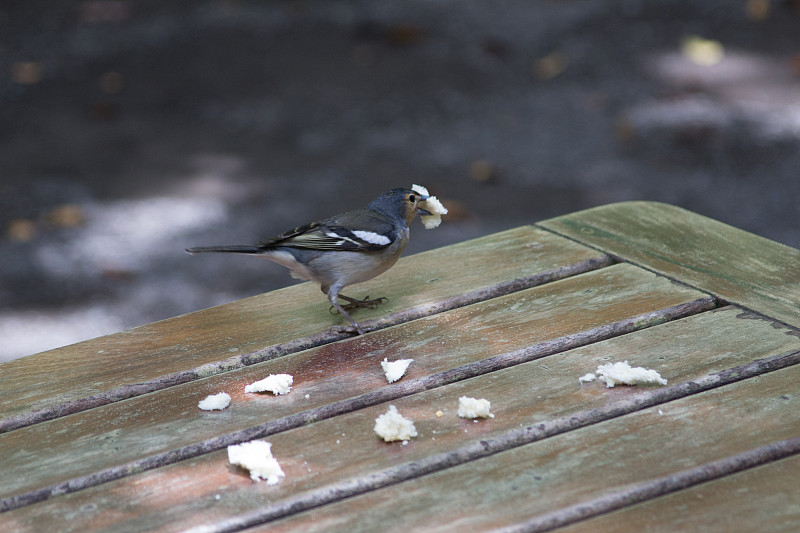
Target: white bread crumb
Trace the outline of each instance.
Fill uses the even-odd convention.
[[[429,198],[420,203],[420,207],[430,213],[430,215],[421,215],[420,218],[426,229],[433,229],[437,227],[441,224],[441,215],[449,213],[448,211],[438,199],[436,196],[430,196],[426,188],[416,184],[412,186],[412,190]]]
[[[414,359],[402,359],[391,362],[390,363],[385,357],[381,364],[387,380],[390,384],[400,379],[405,373],[408,367],[413,360]]]
[[[494,418],[494,414],[490,413],[491,404],[489,400],[483,399],[477,399],[463,396],[459,398],[458,416],[462,418],[469,418],[473,419],[478,418]]]
[[[588,373],[583,376],[579,378],[579,382],[582,383],[590,382],[595,380],[596,379],[596,375],[592,373]]]
[[[424,204],[423,208],[429,211],[433,215],[443,215],[448,213],[448,210],[441,203],[436,196],[431,196],[422,202]]]
[[[608,363],[597,367],[598,379],[606,384],[607,388],[611,388],[618,384],[633,385],[640,383],[657,383],[663,385],[667,385],[667,380],[663,378],[657,371],[640,367],[632,368],[627,361],[622,362]]]
[[[387,442],[396,441],[405,441],[418,435],[417,431],[414,425],[413,421],[405,418],[399,413],[394,405],[390,405],[388,411],[376,418],[375,423],[374,430],[376,434]]]
[[[283,395],[288,394],[291,390],[291,386],[293,382],[293,376],[288,374],[271,374],[268,377],[245,386],[245,393],[252,393],[269,391],[276,395]]]
[[[437,215],[420,215],[420,218],[423,224],[426,229],[434,229],[441,224],[441,216]]]
[[[230,464],[239,466],[248,470],[251,478],[255,481],[266,480],[267,485],[273,485],[279,483],[281,479],[285,477],[285,474],[277,461],[273,456],[271,452],[271,443],[264,441],[257,440],[235,445],[228,446],[228,456]]]
[[[203,410],[222,410],[229,406],[231,399],[230,395],[224,392],[213,395],[209,395],[198,403],[198,407]]]
[[[419,185],[415,184],[410,188],[414,191],[424,196],[430,196],[428,191],[426,187]]]

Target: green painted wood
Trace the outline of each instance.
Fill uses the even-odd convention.
[[[363,337],[353,338],[215,376],[17,430],[0,435],[0,470],[5,481],[0,484],[0,499],[16,497],[38,491],[62,493],[68,483],[73,487],[107,475],[121,475],[162,453],[161,464],[221,445],[221,438],[242,439],[249,427],[260,426],[267,432],[280,431],[319,418],[437,386],[570,346],[570,341],[583,343],[667,320],[673,314],[707,309],[714,303],[704,295],[634,266],[620,264],[410,322]],[[286,396],[244,394],[244,386],[269,374],[290,373],[295,379],[293,392]],[[402,382],[389,388],[379,363],[383,359],[413,358],[415,362]],[[205,412],[197,409],[197,401],[222,390],[231,394],[234,404],[223,412]],[[174,449],[193,447],[173,457]],[[514,358],[503,355],[526,349]],[[71,481],[84,475],[89,479]]]
[[[250,298],[0,364],[0,432],[163,388],[347,337],[330,331],[332,325],[341,323],[341,317],[329,314],[329,305],[316,285],[306,283]],[[389,302],[374,310],[359,311],[357,318],[365,326],[383,327],[607,265],[607,256],[539,229],[522,227],[402,259],[389,273],[352,288],[350,295],[388,296]],[[280,268],[265,262],[265,268]]]
[[[778,319],[796,327],[800,327],[800,251],[674,206],[652,202],[627,202],[607,205],[570,214],[541,222],[539,226],[696,287],[726,300]]]
[[[781,439],[796,437],[800,416],[800,398],[795,394],[800,366],[795,366],[571,432],[354,498],[248,531],[348,531],[480,531],[499,528],[515,531],[514,526],[527,523],[528,530],[541,531],[558,519],[559,509],[575,509],[579,503],[596,501],[619,490],[658,480],[666,481],[680,472],[755,449]],[[792,531],[800,530],[800,519],[796,513],[786,525]],[[626,531],[643,531],[641,523],[629,522]],[[665,529],[671,531],[692,531],[696,529]],[[590,528],[585,531],[613,531]],[[681,514],[674,508],[666,512]],[[795,399],[784,399],[790,393]]]
[[[370,483],[392,482],[392,475],[420,475],[415,469],[437,456],[452,468],[344,500],[270,526],[291,531],[401,529],[406,530],[499,525],[565,506],[625,484],[665,474],[793,434],[800,419],[795,386],[800,366],[763,375],[684,399],[663,403],[707,387],[735,381],[748,373],[739,365],[755,365],[755,373],[769,367],[770,358],[790,357],[800,349],[800,340],[787,328],[733,308],[721,308],[391,401],[403,414],[415,420],[420,435],[406,445],[381,443],[371,431],[376,416],[387,409],[387,404],[375,405],[268,437],[288,477],[276,487],[253,483],[246,474],[229,466],[222,450],[5,513],[2,517],[21,531],[48,530],[60,525],[64,531],[86,531],[100,529],[166,531],[230,520],[246,520],[272,509],[287,511],[347,495],[347,489],[367,489]],[[598,383],[579,385],[578,377],[607,361],[624,359],[658,370],[670,381],[670,387],[608,388]],[[457,400],[460,395],[489,398],[496,417],[475,423],[457,418]],[[535,442],[476,461],[474,454],[521,444],[513,439],[522,434]],[[446,315],[427,318],[441,331]],[[651,401],[659,404],[645,411],[633,412]],[[439,349],[430,359],[438,359],[447,350]],[[413,364],[406,379],[417,378]],[[462,320],[455,320],[454,327],[468,324]],[[599,309],[589,304],[587,314]]]
[[[559,529],[558,533],[593,533],[598,531],[624,533],[673,533],[678,531],[734,533],[760,531],[774,533],[796,533],[800,528],[800,456],[795,456],[748,470],[685,490]]]

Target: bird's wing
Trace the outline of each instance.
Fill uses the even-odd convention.
[[[340,217],[333,218],[300,226],[259,244],[260,248],[266,250],[276,247],[288,247],[328,251],[367,251],[378,250],[388,247],[393,241],[394,229],[391,223],[369,213],[364,213],[354,220],[363,220],[370,230],[363,230],[356,227],[348,228],[337,223]]]

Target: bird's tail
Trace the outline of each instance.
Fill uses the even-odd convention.
[[[191,254],[206,253],[232,253],[255,254],[263,253],[263,250],[257,246],[247,245],[228,245],[226,246],[217,246],[199,247],[187,248],[185,251]]]

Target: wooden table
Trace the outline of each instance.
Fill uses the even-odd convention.
[[[389,274],[355,287],[354,295],[388,296],[389,303],[356,316],[375,331],[355,338],[330,330],[342,318],[331,314],[317,287],[303,284],[2,364],[0,374],[0,529],[4,531],[241,531],[471,531],[497,528],[512,531],[799,531],[800,522],[800,252],[684,210],[658,203],[634,202],[604,206],[405,258]],[[276,486],[253,482],[244,470],[228,465],[226,446],[255,439],[268,439],[287,477]],[[580,384],[578,378],[606,362],[625,361],[659,371],[669,385],[608,387],[598,382]],[[374,420],[392,405],[415,422],[419,435],[406,444],[382,442],[373,431]],[[294,388],[288,395],[244,394],[244,385],[278,372],[294,375]],[[475,422],[457,417],[458,397],[489,398],[495,417]],[[388,385],[379,363],[384,359],[414,358],[402,380]],[[232,405],[223,411],[200,411],[197,401],[222,390],[232,395]]]

